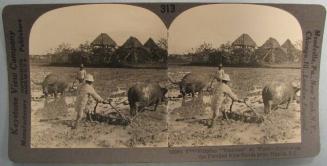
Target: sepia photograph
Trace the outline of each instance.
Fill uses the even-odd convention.
[[[204,162],[226,160],[262,160],[315,157],[321,152],[321,108],[320,103],[323,41],[326,10],[323,5],[315,4],[245,3],[214,3],[194,2],[172,3],[160,2],[156,3],[146,2],[98,3],[86,2],[84,3],[53,3],[4,5],[2,13],[6,59],[3,66],[6,70],[3,90],[8,127],[4,133],[8,135],[6,156],[13,162],[23,163],[131,163]]]
[[[301,69],[302,30],[296,18],[286,11],[272,7],[260,5],[230,4],[210,4],[192,8],[179,15],[172,23],[169,29],[168,50],[168,72],[169,80],[173,85],[169,90],[168,114],[169,118],[168,127],[169,134],[168,147],[174,147],[212,146],[296,143],[301,143],[300,91]]]
[[[167,126],[167,116],[165,96],[167,92],[166,85],[167,79],[166,75],[167,45],[167,29],[158,16],[146,9],[130,5],[110,4],[96,4],[92,5],[81,5],[65,7],[49,11],[38,18],[31,29],[30,42],[31,94],[31,148],[120,148],[143,147],[166,147],[168,135]]]
[[[116,4],[96,4],[65,7],[49,11],[38,18],[31,30],[30,41],[31,95],[31,148],[123,148],[146,147],[185,147],[296,143],[301,143],[300,89],[301,81],[302,31],[296,18],[286,11],[272,7],[260,5],[230,4],[217,4],[203,5],[189,9],[177,16],[168,29],[159,17],[149,10],[136,6]]]

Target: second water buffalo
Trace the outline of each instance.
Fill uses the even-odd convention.
[[[64,78],[63,77],[56,74],[48,74],[44,79],[42,82],[38,82],[32,81],[33,83],[37,85],[41,85],[43,93],[46,98],[50,95],[54,95],[54,97],[57,97],[58,93],[63,94],[66,92],[71,90],[72,88],[72,84],[70,83]]]
[[[151,83],[147,84],[143,83],[139,83],[129,88],[128,93],[128,99],[130,107],[130,112],[131,116],[135,116],[138,111],[142,111],[145,107],[154,105],[154,110],[152,111],[155,111],[160,102],[164,100],[165,96],[168,91],[167,88],[165,88],[161,87],[158,83]]]
[[[299,84],[298,86],[295,82],[291,83],[281,82],[275,81],[265,86],[262,91],[262,97],[264,105],[264,112],[266,113],[270,113],[271,110],[273,110],[277,109],[279,105],[286,104],[286,110],[291,102],[293,101],[296,94],[300,89]]]
[[[208,75],[203,74],[187,73],[179,82],[173,81],[169,78],[170,82],[179,86],[181,95],[182,95],[183,99],[183,103],[185,102],[185,98],[187,94],[191,94],[193,98],[196,92],[197,93],[201,94],[203,90],[207,87],[211,79],[210,78]]]

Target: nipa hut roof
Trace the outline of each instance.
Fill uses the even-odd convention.
[[[301,55],[301,50],[297,49],[288,38],[282,45],[281,47],[283,48],[283,49],[287,54],[289,61],[294,62],[298,62]]]
[[[235,40],[232,44],[232,46],[245,46],[256,47],[256,43],[255,42],[249,35],[244,33],[245,34],[243,34]]]
[[[132,36],[121,46],[124,48],[134,48],[143,47],[142,43],[136,38]]]
[[[296,48],[295,47],[289,39],[288,39],[282,44],[281,48],[282,47],[288,50],[295,50]]]
[[[279,48],[280,46],[279,42],[275,39],[271,37],[260,47],[266,49]]]
[[[259,62],[270,63],[282,63],[288,61],[288,58],[286,52],[280,47],[269,49],[265,49],[261,47],[260,48],[256,50],[257,60],[261,61]]]
[[[150,38],[145,42],[144,46],[147,48],[152,49],[158,49],[159,47],[154,41],[152,38]]]
[[[109,46],[113,46],[113,47],[117,45],[115,41],[107,34],[106,33],[102,33],[97,37],[96,37],[94,41],[90,44],[95,45]]]

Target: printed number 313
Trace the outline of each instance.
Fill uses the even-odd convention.
[[[162,5],[161,6],[161,13],[174,13],[175,11],[175,5],[173,4],[164,4]]]

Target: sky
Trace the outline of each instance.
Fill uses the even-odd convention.
[[[192,48],[196,48],[205,42],[211,44],[215,48],[219,47],[222,43],[232,42],[243,33],[249,34],[260,47],[269,37],[274,37],[282,44],[286,39],[290,39],[293,43],[302,39],[302,32],[300,26],[295,17],[283,10],[272,7],[258,5],[236,4],[212,4],[197,7],[187,10],[174,19],[169,28],[168,51],[171,54],[181,54],[190,52]],[[150,11],[139,7],[117,4],[96,4],[92,5],[81,5],[61,8],[50,11],[41,16],[33,25],[30,36],[30,54],[35,55],[46,54],[63,43],[68,43],[74,48],[86,41],[92,42],[100,33],[107,33],[120,46],[131,36],[137,37],[143,44],[150,36],[156,41],[167,36],[167,29],[159,17]]]
[[[294,16],[283,10],[277,8],[265,6],[238,4],[216,4],[212,5],[208,5],[192,8],[184,12],[175,19],[169,28],[168,51],[171,54],[180,54],[190,52],[192,48],[195,48],[205,42],[210,44],[214,47],[218,47],[223,43],[232,42],[243,33],[249,34],[259,47],[261,45],[270,37],[274,37],[280,44],[284,43],[286,39],[290,39],[294,45],[295,40],[296,41],[302,40],[302,31],[300,25]]]
[[[63,43],[68,43],[74,48],[78,47],[78,45],[86,41],[92,42],[100,33],[106,33],[119,45],[121,45],[131,36],[138,38],[143,44],[150,36],[156,41],[162,38],[167,38],[167,29],[159,17],[150,11],[142,8],[133,6],[116,4],[96,4],[94,5],[82,5],[61,8],[50,11],[39,17],[32,27],[30,37],[30,54],[35,55],[46,54],[59,45]]]

